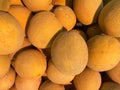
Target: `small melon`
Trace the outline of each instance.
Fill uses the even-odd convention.
[[[42,11],[40,12],[39,12],[33,16],[28,27],[27,33],[28,37],[28,38],[33,45],[38,48],[46,48],[50,42],[50,41],[57,32],[62,29],[62,26],[58,19],[55,17],[55,14],[49,11]]]
[[[70,75],[66,75],[66,74],[60,72],[54,65],[51,60],[49,60],[47,70],[46,71],[48,79],[57,84],[65,84],[63,85],[68,84],[73,80],[74,76]]]
[[[59,20],[64,27],[69,31],[70,30],[75,26],[76,22],[76,17],[74,12],[70,7],[66,6],[59,6],[55,8],[53,12],[54,12],[55,15]]]
[[[60,33],[59,33],[53,42],[51,49],[51,55],[52,61],[56,68],[61,72],[68,75],[75,75],[81,73],[85,68],[87,64],[88,60],[88,50],[87,45],[85,41],[81,35],[77,32],[70,30],[72,31],[66,32],[68,31],[64,31]]]
[[[13,5],[9,7],[11,8],[8,9],[8,12],[16,18],[17,21],[18,19],[18,21],[21,25],[24,31],[24,35],[25,34],[25,30],[28,19],[31,13],[31,11],[27,8],[25,6],[17,5]]]
[[[120,90],[120,84],[118,84],[114,82],[104,82],[101,86],[100,90]]]
[[[28,79],[22,78],[21,77],[17,75],[15,82],[16,89],[19,90],[38,90],[39,86],[41,82],[41,78],[32,78]]]
[[[0,55],[0,78],[2,78],[8,71],[10,67],[10,62],[11,64],[10,60],[10,57],[7,55]]]
[[[0,90],[7,90],[11,88],[14,84],[16,75],[15,71],[11,68],[10,68],[8,72],[7,71],[6,75],[3,76],[5,77],[0,78]]]
[[[101,85],[101,77],[100,73],[89,68],[86,68],[83,72],[78,75],[76,75],[73,81],[76,89],[79,90],[99,90],[99,89]]]
[[[23,78],[34,78],[40,76],[42,76],[44,73],[46,69],[47,64],[46,66],[46,59],[44,55],[43,57],[43,54],[39,51],[35,49],[29,48],[30,49],[25,49],[19,53],[16,57],[14,65],[15,65],[15,69],[18,75]]]
[[[22,28],[18,21],[17,21],[13,16],[6,12],[0,11],[0,55],[6,55],[12,53],[16,51],[20,48],[22,44],[24,39],[24,34],[22,33],[24,33]]]
[[[52,4],[52,0],[22,0],[26,7],[30,9],[31,11],[35,12],[43,10],[51,10],[53,6]]]
[[[111,1],[107,4],[104,6],[99,15],[99,17],[98,22],[100,27],[103,32],[109,35],[115,36],[116,37],[120,37],[120,19],[119,21],[120,15],[120,0],[113,0]]]
[[[115,67],[111,69],[106,72],[109,77],[115,82],[120,84],[120,61]]]
[[[73,0],[73,8],[77,18],[79,22],[80,22],[85,25],[89,25],[95,22],[97,22],[97,20],[99,13],[103,6],[103,4],[102,0],[92,0],[92,3],[91,0]]]
[[[64,86],[59,84],[56,84],[48,80],[47,80],[44,82],[43,83],[40,87],[39,90],[65,90]]]
[[[104,34],[100,35],[97,35],[91,38],[87,41],[89,54],[88,65],[88,67],[92,68],[94,70],[99,71],[103,72],[101,71],[106,71],[111,69],[113,68],[119,63],[120,59],[120,43],[117,39],[113,37],[108,35],[103,35]]]

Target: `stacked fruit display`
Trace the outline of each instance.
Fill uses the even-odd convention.
[[[120,0],[58,0],[0,0],[0,90],[120,90],[120,36]]]

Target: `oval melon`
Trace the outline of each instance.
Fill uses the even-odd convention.
[[[89,67],[96,71],[100,71],[100,72],[109,70],[113,68],[119,63],[120,59],[120,54],[119,56],[120,52],[120,42],[115,38],[111,36],[107,35],[97,35],[91,38],[87,41],[89,54],[88,67]]]
[[[23,42],[24,38],[24,33],[22,28],[19,23],[13,16],[6,12],[0,11],[0,30],[1,28],[0,33],[0,55],[6,55],[14,52],[18,50],[21,46]]]
[[[99,90],[99,89],[101,85],[101,79],[102,81],[100,73],[89,68],[86,68],[83,72],[78,75],[76,75],[73,81],[76,89],[79,90]]]
[[[71,75],[75,75],[81,73],[85,68],[87,64],[88,60],[88,51],[86,43],[82,36],[77,32],[71,30],[70,32],[65,31],[60,33],[55,39],[52,45],[51,50],[51,56],[53,64],[57,67],[55,68],[58,68],[58,70],[65,74]]]
[[[38,50],[29,48],[30,49],[25,49],[19,53],[16,57],[14,65],[16,71],[19,76],[23,78],[36,78],[34,77],[42,76],[44,73],[46,69],[47,64],[46,66],[46,59],[44,55],[43,57],[43,54],[39,51]]]
[[[28,27],[27,33],[28,37],[28,38],[33,45],[38,48],[46,48],[50,42],[50,41],[53,37],[62,27],[61,23],[59,21],[52,12],[48,11],[43,11],[39,12],[33,16]]]

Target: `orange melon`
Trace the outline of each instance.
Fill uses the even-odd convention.
[[[18,75],[23,78],[34,78],[40,76],[42,76],[44,73],[46,69],[47,64],[46,66],[46,59],[44,55],[43,57],[43,54],[39,51],[35,49],[30,49],[32,48],[28,49],[25,49],[19,53],[16,57],[14,65],[15,67],[15,69]]]
[[[120,54],[119,56],[120,50],[120,42],[115,38],[111,36],[107,35],[97,35],[91,38],[87,41],[89,54],[88,67],[89,67],[96,71],[105,71],[109,70],[113,68],[119,63],[120,59]],[[114,50],[114,54],[113,52]]]
[[[0,11],[0,29],[1,27],[0,34],[0,55],[6,55],[14,52],[18,50],[21,46],[23,42],[24,38],[24,33],[22,28],[18,21],[11,15],[10,14],[6,12]]]

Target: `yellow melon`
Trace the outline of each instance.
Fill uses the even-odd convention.
[[[10,6],[9,10],[7,11],[17,19],[15,20],[19,20],[18,21],[21,25],[24,31],[25,34],[25,30],[28,19],[31,13],[31,11],[27,8],[23,6],[19,5],[14,5]]]
[[[40,87],[39,90],[65,90],[64,86],[59,84],[56,84],[48,80],[47,80],[44,82],[43,83]]]
[[[49,11],[43,11],[39,12],[33,16],[28,27],[28,28],[27,32],[28,38],[33,45],[38,48],[46,48],[50,42],[50,41],[53,37],[62,27],[61,23],[60,23],[53,13]]]
[[[40,0],[22,0],[26,7],[30,9],[30,10],[34,12],[44,10],[51,10],[53,6],[52,4],[52,0],[44,0],[46,1]]]
[[[75,14],[71,8],[67,6],[59,6],[55,8],[53,12],[54,12],[55,15],[59,20],[64,27],[69,31],[70,30],[75,26],[76,22],[76,18]]]
[[[1,78],[8,72],[10,65],[11,61],[10,63],[10,57],[7,55],[0,55],[0,78]]]
[[[33,78],[29,79],[21,78],[21,77],[17,75],[15,82],[16,89],[19,90],[38,90],[39,86],[41,82],[41,78]]]
[[[86,68],[83,72],[78,75],[76,75],[73,81],[76,89],[79,90],[99,90],[99,89],[101,85],[101,77],[100,73],[89,68]]]
[[[17,90],[15,86],[14,86],[9,89],[10,90]]]
[[[10,68],[8,72],[3,76],[5,77],[0,78],[0,90],[7,90],[11,88],[14,84],[16,75],[15,71],[11,68]]]
[[[115,67],[110,70],[109,70],[106,72],[109,77],[115,82],[120,84],[120,80],[119,75],[120,77],[120,71],[119,73],[120,69],[120,61]]]
[[[97,18],[101,9],[102,9],[103,5],[103,4],[102,0],[92,0],[92,2],[89,0],[73,0],[73,8],[75,13],[78,20],[79,21],[83,24],[85,25],[89,25],[95,22],[97,22]]]
[[[85,41],[79,33],[71,30],[72,31],[67,32],[67,31],[62,32],[59,34],[58,35],[55,39],[52,45],[51,50],[51,55],[52,61],[58,70],[65,74],[71,75],[75,75],[81,73],[85,68],[87,64],[88,60],[88,51],[87,46]]]
[[[66,74],[60,72],[54,65],[51,60],[49,60],[47,70],[46,71],[48,79],[57,84],[65,84],[63,85],[68,84],[73,80],[74,76],[70,75],[66,75]]]
[[[114,0],[110,1],[107,5],[104,6],[100,13],[98,21],[100,27],[103,32],[110,35],[117,37],[120,37],[120,28],[119,30],[120,26],[120,21],[119,23],[120,14],[119,9],[120,11],[120,0]]]
[[[111,69],[117,65],[119,63],[120,59],[120,54],[119,56],[120,50],[120,42],[115,38],[111,36],[107,35],[97,35],[91,38],[87,41],[89,54],[88,67],[92,68],[93,70],[100,71],[106,71]]]
[[[1,27],[0,34],[0,55],[6,55],[16,51],[20,48],[23,42],[24,38],[23,30],[19,23],[17,21],[13,16],[6,12],[0,11],[0,29]]]
[[[101,86],[100,90],[120,90],[120,85],[116,83],[112,82],[104,82]]]
[[[14,65],[15,65],[15,69],[19,76],[23,78],[32,78],[35,77],[33,78],[40,76],[42,76],[44,73],[46,69],[46,59],[44,55],[43,57],[43,54],[39,51],[35,49],[30,49],[32,48],[28,49],[25,49],[19,53],[16,57]]]

